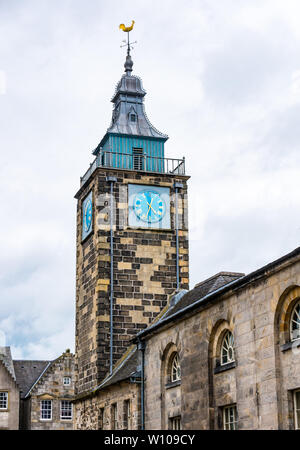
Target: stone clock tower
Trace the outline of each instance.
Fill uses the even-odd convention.
[[[189,177],[185,175],[185,160],[165,158],[164,145],[168,137],[153,127],[146,115],[144,107],[145,90],[139,77],[132,75],[132,62],[128,46],[124,74],[117,85],[112,101],[114,106],[111,125],[94,152],[95,159],[81,179],[80,188],[75,196],[78,201],[77,212],[76,321],[77,395],[82,394],[94,387],[112,370],[114,364],[124,353],[135,334],[149,325],[166,304],[170,294],[179,289],[188,289],[188,235],[187,212],[187,181]]]

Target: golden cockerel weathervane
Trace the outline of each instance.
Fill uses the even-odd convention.
[[[137,41],[130,43],[129,40],[129,32],[133,29],[135,22],[133,19],[131,25],[126,27],[124,24],[120,24],[119,26],[119,30],[120,29],[127,33],[127,43],[125,39],[123,42],[125,42],[125,45],[121,45],[121,47],[127,46],[127,52],[128,56],[130,53],[130,49],[134,47],[131,47],[131,45],[137,42]]]
[[[133,28],[135,22],[133,19],[132,22],[131,26],[127,27],[126,28],[124,24],[120,24],[119,27],[121,29],[125,32],[130,32]]]

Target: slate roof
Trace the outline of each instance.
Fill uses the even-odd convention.
[[[171,305],[166,314],[162,317],[165,318],[177,312],[194,303],[194,302],[215,291],[223,286],[244,276],[245,274],[241,273],[229,272],[221,272],[195,285],[194,289],[189,291],[181,297],[179,301],[173,306]]]
[[[75,401],[84,398],[92,396],[99,391],[119,382],[128,380],[132,379],[133,382],[136,381],[138,382],[141,378],[141,357],[140,353],[137,349],[136,345],[132,345],[122,357],[118,361],[113,369],[112,374],[107,376],[96,388],[92,389],[88,392],[77,396]]]
[[[11,353],[10,347],[6,346],[1,346],[0,349],[0,359],[8,371],[11,375],[14,380],[15,381],[16,381],[16,377],[13,363]]]
[[[17,384],[18,384],[20,388],[21,398],[24,398],[27,393],[51,361],[31,360],[14,360],[13,362],[15,370]]]
[[[142,80],[137,76],[125,74],[121,79],[117,85],[112,101],[115,105],[111,124],[107,131],[108,133],[112,133],[148,137],[153,137],[167,140],[169,136],[157,130],[150,122],[146,114],[143,102],[143,97],[147,94],[142,85]],[[132,122],[128,119],[131,112],[136,114],[136,121]]]
[[[108,376],[96,389],[96,390],[104,388],[109,386],[118,382],[127,380],[131,378],[140,378],[141,363],[140,358],[140,353],[137,349],[136,346],[132,346],[124,357],[120,359],[118,364],[113,370],[112,375]]]

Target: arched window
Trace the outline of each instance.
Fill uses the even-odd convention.
[[[234,348],[234,340],[233,335],[231,331],[227,331],[224,336],[221,347],[221,365],[224,365],[235,361]]]
[[[300,301],[298,301],[295,306],[293,310],[291,315],[290,326],[290,337],[291,341],[296,341],[294,340],[300,339]]]
[[[171,382],[179,381],[181,378],[181,372],[179,359],[178,354],[176,352],[172,359],[171,368]]]

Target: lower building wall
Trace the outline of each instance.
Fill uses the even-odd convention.
[[[77,400],[74,405],[75,413],[75,429],[95,430],[102,429],[108,430],[119,429],[119,430],[126,429],[138,430],[140,427],[140,385],[135,383],[125,382],[121,382],[99,391],[93,397],[81,400]],[[130,409],[129,418],[126,414],[126,402],[130,402]],[[116,405],[115,416],[113,410],[113,405]]]
[[[8,393],[8,408],[5,410],[0,410],[0,429],[15,430],[19,430],[19,397],[20,395],[19,390],[15,382],[5,367],[1,362],[0,367],[0,391]]]
[[[300,262],[290,264],[285,264],[260,279],[236,291],[230,292],[208,304],[192,316],[170,326],[146,340],[145,362],[145,400],[146,414],[145,421],[146,429],[167,429],[170,425],[169,417],[180,414],[173,410],[176,399],[181,398],[181,429],[223,429],[226,409],[231,406],[237,410],[237,428],[246,430],[259,429],[293,429],[297,426],[293,401],[300,388],[300,346],[296,343],[290,348],[288,343],[289,323],[289,311],[300,299]],[[181,379],[180,386],[173,386],[168,384],[165,372],[170,346],[178,352],[181,366]],[[223,367],[219,366],[221,342],[226,329],[233,333],[235,361]]]
[[[66,419],[62,420],[60,417],[60,409],[61,399],[48,396],[43,396],[39,397],[31,397],[31,430],[73,430],[73,420]],[[51,399],[52,403],[52,418],[48,420],[41,419],[40,414],[41,416],[40,409],[41,411],[40,403],[42,399]]]

